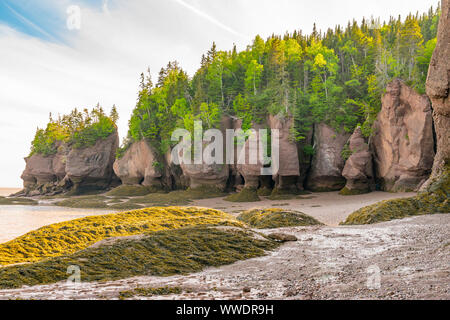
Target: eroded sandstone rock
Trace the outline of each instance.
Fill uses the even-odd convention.
[[[226,139],[224,138],[222,144],[224,157],[221,164],[214,163],[210,164],[205,163],[205,159],[203,159],[203,163],[199,164],[191,164],[181,163],[181,167],[183,174],[189,182],[189,187],[194,189],[206,186],[211,186],[223,191],[226,187],[230,172],[230,165],[226,164],[225,158],[226,152]],[[226,137],[226,129],[233,129],[233,120],[229,117],[222,117],[220,128],[223,137]],[[209,142],[203,145],[209,145]]]
[[[382,109],[374,124],[374,134],[371,145],[374,153],[376,174],[383,190],[397,192],[417,190],[429,176],[434,158],[434,145],[432,117],[430,103],[427,97],[419,94],[398,79],[388,85],[386,92],[382,99]]]
[[[125,153],[122,158],[116,160],[113,167],[115,173],[121,180],[123,184],[132,185],[141,184],[145,186],[155,186],[160,187],[161,183],[160,179],[162,175],[157,165],[157,158],[155,152],[145,140],[141,140],[132,144]]]
[[[432,102],[434,125],[436,136],[437,152],[434,161],[430,182],[442,174],[445,164],[450,164],[450,101],[449,97],[450,85],[450,0],[442,0],[441,7],[441,15],[439,23],[437,38],[437,45],[432,57],[428,73],[426,88],[427,94]]]
[[[71,149],[67,157],[66,168],[66,176],[75,186],[75,188],[96,189],[106,188],[114,178],[113,165],[115,160],[115,156],[119,143],[119,138],[117,132],[115,132],[105,139],[100,139],[92,146],[79,149]]]
[[[307,188],[310,190],[319,192],[324,191],[335,191],[340,190],[344,187],[346,182],[344,177],[341,175],[345,164],[341,154],[343,149],[351,134],[345,133],[338,133],[332,128],[325,124],[319,124],[315,126],[314,138],[315,152],[312,161],[311,167],[307,181]]]
[[[345,188],[342,191],[343,194],[358,194],[370,192],[373,187],[373,180],[374,176],[373,172],[372,155],[369,149],[369,145],[366,143],[360,127],[355,129],[355,131],[349,141],[349,149],[351,154],[346,163],[342,175],[347,181]]]
[[[297,189],[297,182],[300,172],[298,149],[296,142],[292,138],[291,130],[293,126],[293,117],[284,118],[280,116],[274,116],[270,115],[268,121],[269,125],[271,129],[279,130],[279,169],[277,174],[273,177],[276,182],[275,187],[280,190]]]
[[[235,149],[236,157],[236,167],[238,172],[244,179],[244,187],[250,189],[257,189],[260,185],[261,170],[262,170],[264,166],[259,156],[258,149],[259,151],[260,138],[258,134],[253,140],[253,142],[249,139],[247,139],[244,146],[241,150],[237,148]],[[253,124],[252,128],[257,132],[261,129],[267,128],[265,124]],[[250,154],[256,155],[257,157],[251,161],[252,156],[251,158]],[[241,151],[239,154],[239,150]]]
[[[66,175],[65,166],[67,154],[68,153],[66,145],[60,142],[57,146],[57,153],[52,155],[44,156],[40,154],[35,154],[25,159],[26,167],[21,176],[21,178],[24,182],[24,190],[20,194],[33,196],[34,195],[62,192],[63,190],[60,184]]]

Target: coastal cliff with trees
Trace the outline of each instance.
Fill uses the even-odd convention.
[[[82,111],[74,110],[69,114],[53,119],[52,114],[45,129],[38,128],[32,143],[30,155],[25,159],[26,167],[21,177],[24,181],[24,189],[22,193],[30,196],[43,194],[52,195],[64,192],[78,193],[79,189],[87,190],[107,188],[114,183],[115,177],[112,168],[119,143],[116,122],[118,118],[118,113],[114,105],[110,115],[106,115],[102,107],[98,105],[90,111],[86,108]]]
[[[155,85],[149,75],[142,74],[137,103],[130,118],[128,135],[120,147],[116,128],[117,111],[114,106],[109,115],[99,106],[50,119],[46,128],[37,130],[23,176],[23,198],[0,198],[0,204],[38,204],[37,200],[44,199],[57,206],[118,209],[130,211],[91,216],[47,225],[0,244],[0,299],[251,299],[447,299],[449,290],[448,260],[450,171],[449,123],[450,111],[450,0],[442,0],[442,7],[423,15],[409,15],[405,21],[392,18],[389,23],[381,24],[374,20],[322,33],[317,30],[305,37],[298,33],[263,40],[259,37],[244,51],[218,51],[214,45],[202,59],[202,66],[191,79],[175,61],[162,69]],[[208,163],[175,165],[170,159],[174,143],[170,138],[175,127],[194,131],[195,120],[201,120],[205,129],[279,129],[280,167],[275,176],[260,176],[264,163],[213,164]],[[389,192],[418,191],[413,196],[379,193],[371,194],[387,200],[361,208],[367,195],[343,198],[370,192],[375,189]],[[289,204],[263,204],[263,208],[250,208],[235,204],[220,208],[225,203],[258,201],[267,200],[296,200]],[[73,268],[81,272],[83,286],[69,286]],[[342,212],[341,202],[353,202],[354,213]],[[329,217],[346,217],[339,228]],[[304,197],[308,191],[339,191]],[[191,200],[215,198],[189,207]],[[248,151],[255,147],[246,139],[243,150]],[[387,222],[391,220],[420,215],[424,217]],[[93,191],[102,194],[82,195]],[[310,209],[322,206],[319,212]]]
[[[317,191],[341,191],[342,195],[360,194],[376,190],[396,192],[418,191],[429,177],[436,152],[431,103],[425,94],[428,69],[437,41],[438,23],[442,8],[431,9],[425,14],[410,14],[404,19],[398,17],[382,23],[376,19],[349,22],[346,27],[338,26],[325,32],[315,29],[307,36],[298,30],[281,36],[273,35],[265,40],[259,36],[241,53],[234,47],[229,51],[219,51],[215,44],[201,59],[201,66],[191,78],[176,61],[161,69],[155,83],[149,70],[141,75],[140,86],[136,105],[130,118],[128,134],[119,148],[117,140],[117,112],[115,106],[108,117],[99,105],[90,112],[75,110],[69,115],[50,120],[47,129],[37,129],[23,177],[26,195],[69,193],[75,194],[92,189],[109,189],[120,184],[133,186],[132,190],[142,193],[191,189],[214,188],[218,193],[238,191],[237,195],[227,198],[231,201],[259,201],[261,196],[276,197],[283,194],[298,194],[304,190]],[[203,129],[278,129],[280,133],[280,169],[274,177],[259,175],[263,164],[221,165],[212,164],[176,165],[171,162],[171,151],[176,143],[170,140],[176,127],[194,131],[194,121],[202,121]]]

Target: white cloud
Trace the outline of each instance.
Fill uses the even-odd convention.
[[[232,28],[224,24],[212,16],[203,11],[200,10],[194,6],[189,4],[182,0],[172,0],[174,1],[185,7],[199,16],[218,26],[228,32],[240,37],[247,38],[245,35],[236,31]]]
[[[0,160],[0,186],[21,186],[19,178],[25,164],[22,158],[29,153],[30,142],[37,126],[43,127],[47,121],[49,112],[55,114],[68,112],[73,108],[93,107],[98,101],[107,109],[116,103],[120,114],[119,128],[122,137],[126,134],[128,118],[135,103],[140,73],[150,66],[154,75],[170,60],[177,60],[192,75],[199,65],[201,54],[206,52],[214,40],[220,49],[230,49],[235,42],[243,50],[257,33],[265,37],[273,33],[283,33],[287,30],[302,29],[310,33],[314,20],[322,30],[338,23],[345,24],[350,18],[375,15],[387,19],[390,14],[394,15],[427,10],[436,0],[367,1],[347,0],[338,1],[240,0],[171,0],[134,1],[116,0],[103,3],[107,6],[98,8],[82,7],[82,22],[80,31],[55,30],[56,34],[66,34],[65,44],[50,43],[23,35],[5,26],[0,25],[0,147],[2,153]],[[64,15],[68,5],[77,3],[69,0],[55,1],[44,0],[46,6],[52,5]]]

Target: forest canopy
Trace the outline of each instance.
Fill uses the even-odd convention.
[[[49,122],[45,129],[38,128],[36,132],[35,137],[32,143],[30,156],[34,154],[40,154],[46,156],[56,153],[60,143],[65,143],[75,148],[82,148],[94,145],[98,139],[104,139],[111,135],[117,128],[116,123],[118,119],[118,112],[114,105],[108,117],[101,106],[98,105],[90,111],[87,108],[82,111],[75,109],[68,115],[60,116],[55,120],[50,113]]]
[[[153,83],[148,69],[148,75],[141,74],[141,83],[137,103],[129,122],[129,132],[121,153],[134,141],[146,139],[162,154],[169,150],[171,132],[178,127],[193,130],[194,120],[202,120],[205,129],[219,126],[222,114],[233,116],[243,120],[243,129],[250,129],[253,124],[262,122],[268,114],[276,115],[293,116],[295,120],[293,131],[296,140],[304,139],[315,123],[323,122],[338,130],[352,132],[357,125],[361,126],[365,135],[370,136],[372,125],[381,107],[381,97],[388,83],[395,78],[400,78],[420,93],[425,93],[425,82],[432,53],[436,45],[436,37],[440,8],[431,8],[425,15],[410,14],[403,21],[400,16],[382,24],[375,19],[350,22],[345,28],[338,26],[323,33],[314,28],[310,35],[303,35],[300,30],[280,36],[274,35],[264,40],[258,35],[244,51],[238,53],[235,46],[231,51],[218,51],[214,42],[211,48],[201,59],[201,66],[191,79],[177,62],[171,62],[160,71],[157,83]]]

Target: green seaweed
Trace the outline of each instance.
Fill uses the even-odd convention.
[[[431,183],[427,190],[418,194],[417,196],[409,198],[398,199],[383,201],[360,209],[350,215],[341,225],[356,225],[371,224],[388,221],[396,219],[401,219],[406,217],[442,213],[450,213],[450,205],[449,201],[450,191],[450,170],[447,164],[447,166],[441,175]]]
[[[272,189],[271,189],[267,187],[263,187],[258,189],[257,194],[258,196],[267,197],[271,195],[272,193]]]
[[[156,188],[152,187],[148,187],[140,185],[122,185],[118,187],[113,189],[107,193],[105,194],[108,196],[132,197],[137,196],[143,196],[147,195],[151,193],[154,193],[160,191]]]
[[[66,280],[68,276],[67,271],[69,266],[78,266],[81,272],[81,282],[118,280],[138,276],[169,276],[179,274],[186,274],[200,271],[206,267],[216,267],[233,263],[239,260],[244,260],[265,255],[267,251],[275,248],[279,245],[272,240],[256,237],[248,230],[237,228],[219,228],[202,226],[158,231],[136,238],[118,240],[110,244],[97,245],[72,254],[48,259],[36,263],[11,266],[0,269],[0,288],[18,288],[25,285],[29,286],[52,283]]]
[[[261,201],[257,193],[257,190],[253,188],[244,188],[238,193],[233,194],[229,196],[224,199],[225,201],[234,202],[243,202],[241,203],[250,202],[257,202]]]
[[[261,229],[270,229],[287,227],[302,226],[321,225],[321,223],[312,217],[300,212],[275,208],[269,209],[254,209],[246,211],[241,214],[237,217],[238,220],[243,222],[254,228]]]
[[[346,196],[359,195],[369,193],[369,192],[368,188],[367,190],[349,189],[346,187],[345,187],[338,193],[341,195]]]
[[[186,190],[179,190],[166,193],[149,194],[149,195],[141,197],[137,197],[129,200],[128,203],[133,204],[137,204],[147,206],[179,206],[188,205],[194,200],[214,198],[222,197],[226,195],[225,193],[218,189],[212,186],[206,187],[193,188],[190,188]]]
[[[230,215],[217,210],[192,207],[177,207],[161,208],[150,208],[118,213],[96,216],[92,216],[45,226],[6,243],[0,244],[0,265],[6,265],[39,261],[45,258],[54,257],[71,254],[84,249],[99,241],[109,238],[137,235],[148,232],[199,225],[219,225],[242,226],[242,223],[238,222]]]
[[[301,195],[311,194],[309,193],[311,192],[292,189],[288,189],[290,190],[284,189],[276,188],[272,190],[272,192],[268,198],[270,200],[288,200],[299,199]]]
[[[5,197],[0,197],[0,205],[38,205],[38,202],[34,200],[26,198],[17,198],[11,197],[13,198]]]
[[[72,197],[61,201],[55,202],[56,207],[57,206],[75,208],[108,208],[108,205],[106,201],[108,198],[104,196],[100,195],[89,195],[91,196],[86,196]]]

